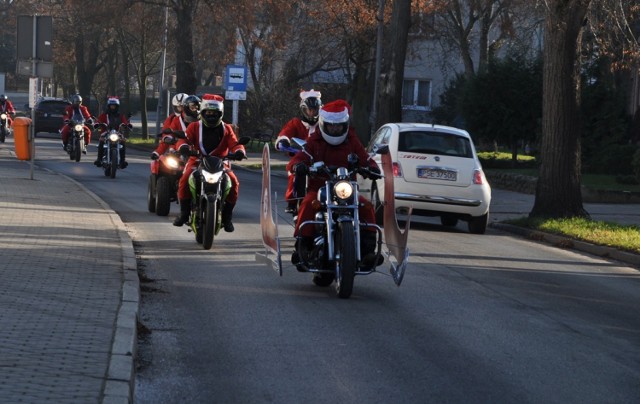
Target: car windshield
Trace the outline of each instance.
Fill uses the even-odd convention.
[[[447,133],[424,131],[408,131],[400,133],[398,151],[415,153],[436,154],[472,158],[472,152],[470,143],[467,138]]]

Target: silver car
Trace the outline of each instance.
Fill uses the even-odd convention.
[[[488,223],[491,198],[491,189],[484,174],[469,132],[454,127],[417,123],[389,123],[380,127],[373,136],[368,146],[368,151],[372,152],[377,145],[388,145],[393,165],[395,200],[396,209],[401,213],[411,206],[413,215],[430,216],[440,216],[442,225],[453,227],[461,220],[468,222],[468,228],[471,233],[484,234]],[[372,181],[358,176],[361,194],[370,199],[376,208],[376,220],[382,224],[382,205],[384,201],[384,181]],[[376,161],[382,169],[380,155],[374,155]]]

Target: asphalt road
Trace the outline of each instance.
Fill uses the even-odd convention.
[[[640,274],[635,269],[611,261],[528,241],[490,228],[485,235],[470,235],[462,223],[452,230],[426,222],[412,226],[409,246],[412,256],[402,285],[398,288],[387,275],[377,274],[356,278],[353,296],[347,300],[338,299],[332,289],[313,286],[310,276],[287,266],[282,277],[254,260],[254,252],[261,247],[258,222],[260,175],[238,170],[242,196],[236,209],[234,234],[221,233],[210,252],[202,249],[185,229],[170,225],[177,207],[167,219],[146,211],[147,154],[129,157],[130,166],[111,181],[90,163],[94,156],[79,163],[70,162],[57,144],[38,139],[38,164],[69,175],[106,200],[126,224],[137,251],[143,296],[140,321],[149,332],[140,335],[136,397],[138,403],[209,402],[305,402],[378,403],[401,402],[550,402],[574,403],[635,402],[640,394]],[[281,235],[291,234],[291,227],[282,222]],[[510,204],[494,195],[496,206]],[[274,187],[284,188],[284,180],[274,180]]]

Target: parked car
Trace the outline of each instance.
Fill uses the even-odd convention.
[[[408,207],[412,207],[412,214],[422,216],[439,216],[443,226],[453,227],[461,220],[468,222],[468,228],[471,233],[484,234],[488,223],[491,198],[491,189],[483,171],[472,140],[468,132],[454,127],[416,123],[389,123],[380,127],[373,136],[368,146],[368,152],[373,151],[375,146],[387,144],[393,163],[395,206],[400,213],[406,212]],[[384,194],[384,181],[374,181],[358,176],[360,194],[370,199],[376,208],[376,220],[382,225]],[[375,155],[374,159],[382,168],[380,155]]]
[[[35,106],[35,114],[34,133],[42,132],[57,133],[62,128],[65,109],[71,103],[65,99],[59,98],[43,97],[38,100]]]

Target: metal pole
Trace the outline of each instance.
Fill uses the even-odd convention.
[[[35,103],[37,100],[38,83],[37,70],[36,54],[37,42],[37,15],[34,15],[33,18],[32,35],[33,33],[32,46],[32,74],[36,79],[36,83],[35,87],[36,93],[36,98],[34,101],[34,105],[31,109],[31,124],[29,130],[28,139],[30,151],[30,179],[33,180],[34,178],[35,140],[34,132],[35,130]]]
[[[156,133],[160,133],[161,121],[161,116],[163,108],[164,90],[165,69],[166,59],[166,52],[168,37],[168,1],[165,5],[165,19],[163,39],[163,50],[161,68],[161,77],[160,81],[158,103],[157,107],[156,128]]]
[[[377,37],[376,48],[374,82],[374,91],[370,118],[371,134],[372,136],[377,128],[375,127],[377,120],[377,111],[379,79],[381,68],[381,59],[383,35],[384,17],[384,0],[379,0],[378,9],[378,16]]]

